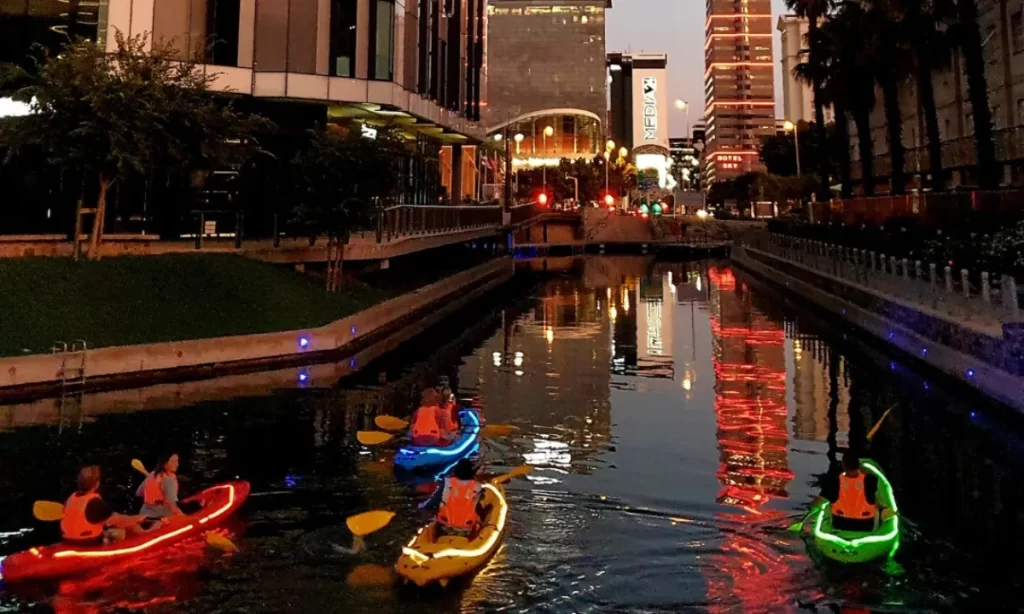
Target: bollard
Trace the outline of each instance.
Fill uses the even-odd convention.
[[[990,303],[990,297],[989,272],[981,272],[981,294],[982,300],[986,303]]]
[[[961,281],[964,297],[968,299],[970,298],[970,289],[969,274],[967,269],[961,269],[960,272]]]
[[[1003,275],[1002,280],[1001,289],[1003,305],[1009,315],[1011,323],[1017,321],[1018,317],[1018,300],[1016,282],[1014,277],[1007,275]]]
[[[923,280],[922,265],[921,260],[915,260],[915,279],[921,281],[919,280]]]
[[[951,267],[947,266],[944,269],[945,286],[947,292],[952,293],[953,289],[952,274]]]
[[[876,270],[876,253],[872,250],[870,253],[870,268],[872,271]]]
[[[884,253],[880,257],[880,270],[883,274],[888,272],[887,269],[887,257]]]
[[[936,265],[933,263],[929,263],[929,281],[930,285],[934,286],[936,282]]]
[[[903,277],[905,281],[909,281],[909,264],[907,258],[902,258],[902,269]]]

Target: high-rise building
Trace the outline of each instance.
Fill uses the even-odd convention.
[[[705,75],[707,142],[705,177],[707,186],[717,181],[728,180],[746,172],[765,170],[759,158],[759,149],[763,138],[774,134],[775,120],[773,41],[771,0],[708,0],[707,7],[705,54],[706,70]]]
[[[605,33],[605,13],[612,0],[490,0],[487,9],[486,91],[482,105],[482,117],[489,133],[506,132],[515,140],[513,153],[516,166],[556,166],[560,158],[592,158],[602,151],[606,110]]]
[[[800,64],[806,61],[807,35],[809,28],[809,20],[793,15],[781,15],[778,20],[777,29],[781,34],[781,53],[779,58],[782,68],[781,86],[783,93],[783,118],[794,123],[816,121],[814,103],[813,89],[810,83],[799,79],[794,74],[794,69]],[[831,123],[833,118],[830,106],[826,110],[825,123]]]
[[[652,188],[670,189],[674,186],[675,180],[670,173],[670,151],[668,117],[667,78],[668,55],[660,53],[610,53],[607,60],[610,82],[609,128],[607,133],[617,149],[624,148],[631,154],[634,165],[641,171],[650,170]],[[645,189],[642,180],[640,188]]]

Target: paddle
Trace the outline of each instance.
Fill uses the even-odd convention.
[[[481,436],[492,438],[509,436],[518,432],[520,430],[517,426],[498,424],[490,425],[484,426],[481,432]]]
[[[382,415],[376,417],[374,421],[376,426],[381,429],[387,431],[400,431],[405,429],[409,426],[409,422],[396,417],[388,415]]]
[[[221,534],[213,532],[207,532],[206,537],[206,543],[211,547],[227,552],[236,552],[240,549],[228,538]],[[142,461],[138,459],[131,459],[131,466],[140,473],[148,477],[150,473],[145,467]]]
[[[798,532],[802,531],[805,522],[819,510],[824,504],[823,502],[813,507],[797,522],[787,527],[787,531],[792,532]],[[894,404],[887,409],[866,436],[866,441],[870,442],[876,434],[891,411],[896,408],[897,404]]]
[[[33,514],[36,519],[45,522],[59,521],[63,518],[64,506],[60,503],[49,501],[36,501],[33,506]]]
[[[528,465],[523,465],[512,470],[504,474],[491,479],[490,482],[495,485],[506,483],[517,477],[525,475],[531,472],[535,467]]]
[[[340,554],[358,554],[366,550],[365,536],[377,531],[386,526],[396,514],[386,510],[374,510],[351,516],[346,519],[346,524],[353,535],[353,545],[349,549],[332,543],[333,550]]]
[[[371,446],[379,445],[393,439],[394,435],[380,431],[359,431],[357,434],[357,439],[362,445]]]

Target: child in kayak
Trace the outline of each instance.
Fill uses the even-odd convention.
[[[433,388],[428,388],[421,393],[420,406],[414,414],[410,434],[410,439],[413,445],[420,446],[434,446],[443,445],[446,423],[439,422],[438,418],[441,412],[441,400],[438,391]]]
[[[830,471],[822,487],[822,495],[814,503],[819,504],[826,500],[831,503],[832,527],[840,531],[870,532],[877,528],[880,515],[884,519],[892,514],[891,510],[881,509],[876,500],[876,491],[878,487],[878,477],[861,470],[859,454],[851,450],[842,455],[842,471]]]
[[[141,531],[140,523],[146,520],[144,516],[131,516],[115,513],[99,495],[98,490],[101,480],[101,471],[99,466],[86,466],[80,470],[77,477],[77,491],[70,496],[66,503],[60,525],[62,535],[65,541],[84,545],[98,545],[124,539],[129,532],[136,533]]]
[[[472,461],[463,458],[456,465],[451,475],[443,480],[428,500],[418,506],[422,509],[438,509],[436,524],[437,536],[452,535],[469,536],[479,529],[480,519],[487,514],[487,510],[481,508],[480,502],[483,496],[482,484],[476,478],[476,470]]]
[[[143,498],[144,502],[140,512],[143,517],[156,520],[185,514],[178,505],[178,483],[176,474],[179,464],[179,456],[174,452],[161,457],[154,471],[150,473],[137,490],[136,496]]]

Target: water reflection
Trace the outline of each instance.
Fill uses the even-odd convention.
[[[785,298],[722,263],[664,263],[636,256],[524,263],[524,267],[548,271],[512,297],[499,297],[380,358],[371,355],[345,363],[86,396],[74,414],[54,401],[0,408],[0,466],[17,470],[0,471],[0,556],[54,537],[27,517],[31,502],[68,491],[75,466],[87,460],[103,463],[111,484],[130,484],[134,478],[125,460],[170,444],[183,452],[183,490],[237,475],[251,479],[256,495],[246,506],[242,552],[229,560],[181,552],[182,569],[152,564],[124,580],[50,587],[39,594],[0,592],[0,608],[21,609],[39,601],[71,613],[160,603],[161,611],[527,612],[779,612],[806,611],[945,611],[969,608],[982,591],[995,603],[1019,583],[1020,561],[996,562],[1024,546],[1024,481],[1019,478],[1024,449],[1016,429],[961,392],[857,341],[855,334],[786,303]],[[379,582],[400,546],[428,517],[414,508],[433,484],[395,481],[388,450],[362,450],[353,437],[379,414],[410,415],[423,388],[443,382],[491,422],[519,425],[519,436],[484,442],[484,461],[491,471],[527,462],[538,467],[534,474],[509,486],[510,533],[500,552],[474,581],[439,592],[419,593]],[[899,405],[871,445],[871,454],[887,470],[910,528],[899,557],[908,573],[897,579],[870,568],[845,568],[814,563],[800,538],[782,531],[817,493],[817,480],[845,446],[864,446],[869,427],[891,404]],[[372,537],[369,552],[358,558],[339,556],[329,545],[349,542],[344,517],[372,508],[397,510],[393,524]]]

